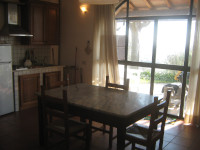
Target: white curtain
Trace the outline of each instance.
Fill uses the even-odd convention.
[[[117,56],[116,41],[115,20],[115,10],[114,5],[96,5],[94,9],[95,9],[94,20],[94,31],[93,52],[93,65],[92,84],[94,85],[105,86],[105,83],[106,75],[109,75],[110,82],[119,83],[118,61]]]
[[[193,51],[191,68],[190,70],[189,87],[188,96],[186,102],[185,119],[185,123],[191,123],[195,125],[200,125],[200,0],[198,0],[197,12],[196,21],[196,27],[194,43]]]

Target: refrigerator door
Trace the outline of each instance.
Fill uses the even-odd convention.
[[[0,63],[0,116],[11,112],[14,112],[14,103],[13,92],[12,71],[12,67],[11,63]]]
[[[11,62],[12,61],[12,57],[11,46],[9,45],[0,45],[0,62]]]

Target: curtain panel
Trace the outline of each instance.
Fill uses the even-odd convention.
[[[200,125],[200,0],[198,0],[197,12],[196,19],[196,26],[194,44],[192,58],[192,62],[190,71],[189,86],[188,96],[186,101],[185,118],[185,123],[191,123],[195,125]]]
[[[118,61],[117,56],[116,40],[115,21],[115,9],[114,5],[97,5],[93,7],[95,11],[94,18],[94,31],[93,52],[93,65],[92,84],[94,85],[105,86],[105,83],[106,75],[109,75],[110,79],[110,82],[119,83]]]

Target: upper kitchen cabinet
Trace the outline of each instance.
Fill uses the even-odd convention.
[[[46,15],[45,19],[46,23],[45,21],[45,36],[46,36],[45,38],[47,42],[47,44],[58,44],[59,42],[59,9],[58,5],[57,5],[53,4],[55,5],[50,5],[46,6],[45,17]]]
[[[30,11],[30,29],[29,29],[31,33],[32,35],[33,33],[33,38],[31,38],[31,44],[46,44],[45,33],[45,8],[44,10],[45,6],[44,5],[36,4],[31,4],[30,9],[31,13]]]
[[[58,4],[42,2],[32,2],[27,5],[29,6],[24,6],[22,9],[22,26],[23,26],[28,29],[30,33],[33,34],[33,37],[29,39],[25,39],[23,39],[22,43],[27,43],[27,40],[28,40],[29,44],[41,44],[58,45],[59,43],[59,6]]]

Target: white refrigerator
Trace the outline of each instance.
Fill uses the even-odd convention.
[[[12,53],[11,46],[9,45],[0,45],[0,116],[6,114],[13,112],[14,112],[14,108],[13,85],[12,68]]]

